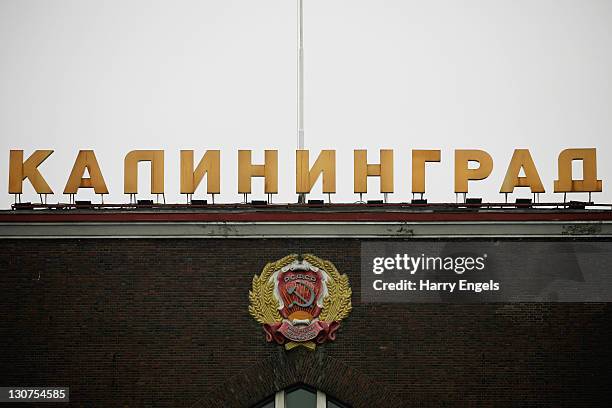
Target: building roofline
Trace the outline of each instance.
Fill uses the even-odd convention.
[[[60,204],[54,205],[22,205],[10,210],[0,211],[0,223],[22,223],[35,222],[39,223],[104,222],[290,222],[474,222],[490,221],[499,222],[542,221],[612,221],[612,206],[608,204],[564,203],[531,204],[527,205],[499,203],[467,204],[441,203],[420,205],[408,204],[324,204],[317,205],[283,204],[260,205],[238,204],[198,205],[168,204],[135,205],[131,204],[79,205]]]

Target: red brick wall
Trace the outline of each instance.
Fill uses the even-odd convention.
[[[80,240],[46,240],[0,241],[1,335],[1,385],[69,386],[74,406],[246,407],[286,386],[300,382],[312,385],[356,407],[506,405],[551,406],[601,406],[608,383],[604,374],[610,370],[611,308],[608,304],[505,304],[459,305],[437,304],[360,304],[360,241],[355,239],[178,239]],[[342,324],[337,340],[309,352],[304,349],[286,352],[280,347],[266,342],[260,326],[248,315],[248,293],[253,275],[266,264],[290,253],[311,253],[333,262],[342,273],[348,273],[353,290],[353,312]]]

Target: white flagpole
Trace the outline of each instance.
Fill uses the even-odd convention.
[[[303,0],[298,0],[298,87],[297,91],[298,101],[298,130],[297,134],[298,138],[297,143],[299,149],[304,149],[304,71],[303,33]]]
[[[304,66],[303,37],[303,0],[298,0],[298,14],[297,23],[298,33],[297,37],[298,59],[297,97],[298,101],[297,105],[297,148],[301,150],[304,149],[304,72],[303,74]],[[303,204],[306,200],[306,195],[302,193],[298,195],[298,203]]]

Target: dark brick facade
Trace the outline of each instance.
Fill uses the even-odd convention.
[[[360,304],[360,241],[356,239],[65,239],[57,240],[0,240],[1,334],[1,385],[70,386],[72,405],[92,407],[247,407],[285,387],[297,383],[309,384],[355,407],[471,406],[607,406],[603,399],[609,385],[612,310],[609,304],[492,304],[470,305],[428,304]],[[250,279],[267,263],[291,253],[311,253],[333,262],[342,273],[348,273],[353,290],[353,312],[342,324],[337,340],[310,352],[303,349],[290,351],[266,342],[261,328],[247,312]]]

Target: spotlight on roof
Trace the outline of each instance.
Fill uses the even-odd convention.
[[[263,206],[267,205],[267,201],[263,200],[252,200],[251,203],[251,205],[256,206]]]
[[[470,207],[474,208],[478,208],[481,207],[482,203],[482,198],[466,198],[465,203],[469,209]]]
[[[532,199],[522,198],[517,198],[515,201],[515,202],[516,207],[531,207],[532,205]]]
[[[422,205],[427,204],[427,199],[412,199],[411,201],[411,205],[412,204]]]
[[[34,208],[31,202],[23,202],[21,203],[17,203],[13,204],[13,208],[16,210],[26,210]]]
[[[198,206],[207,205],[207,200],[203,199],[193,199],[190,201],[190,205],[194,206]]]
[[[585,209],[585,207],[587,203],[578,201],[571,201],[567,204],[569,204],[569,209]]]
[[[383,200],[369,200],[368,199],[367,204],[383,204]]]
[[[324,205],[324,200],[314,199],[310,200],[308,200],[308,204],[311,205]]]

